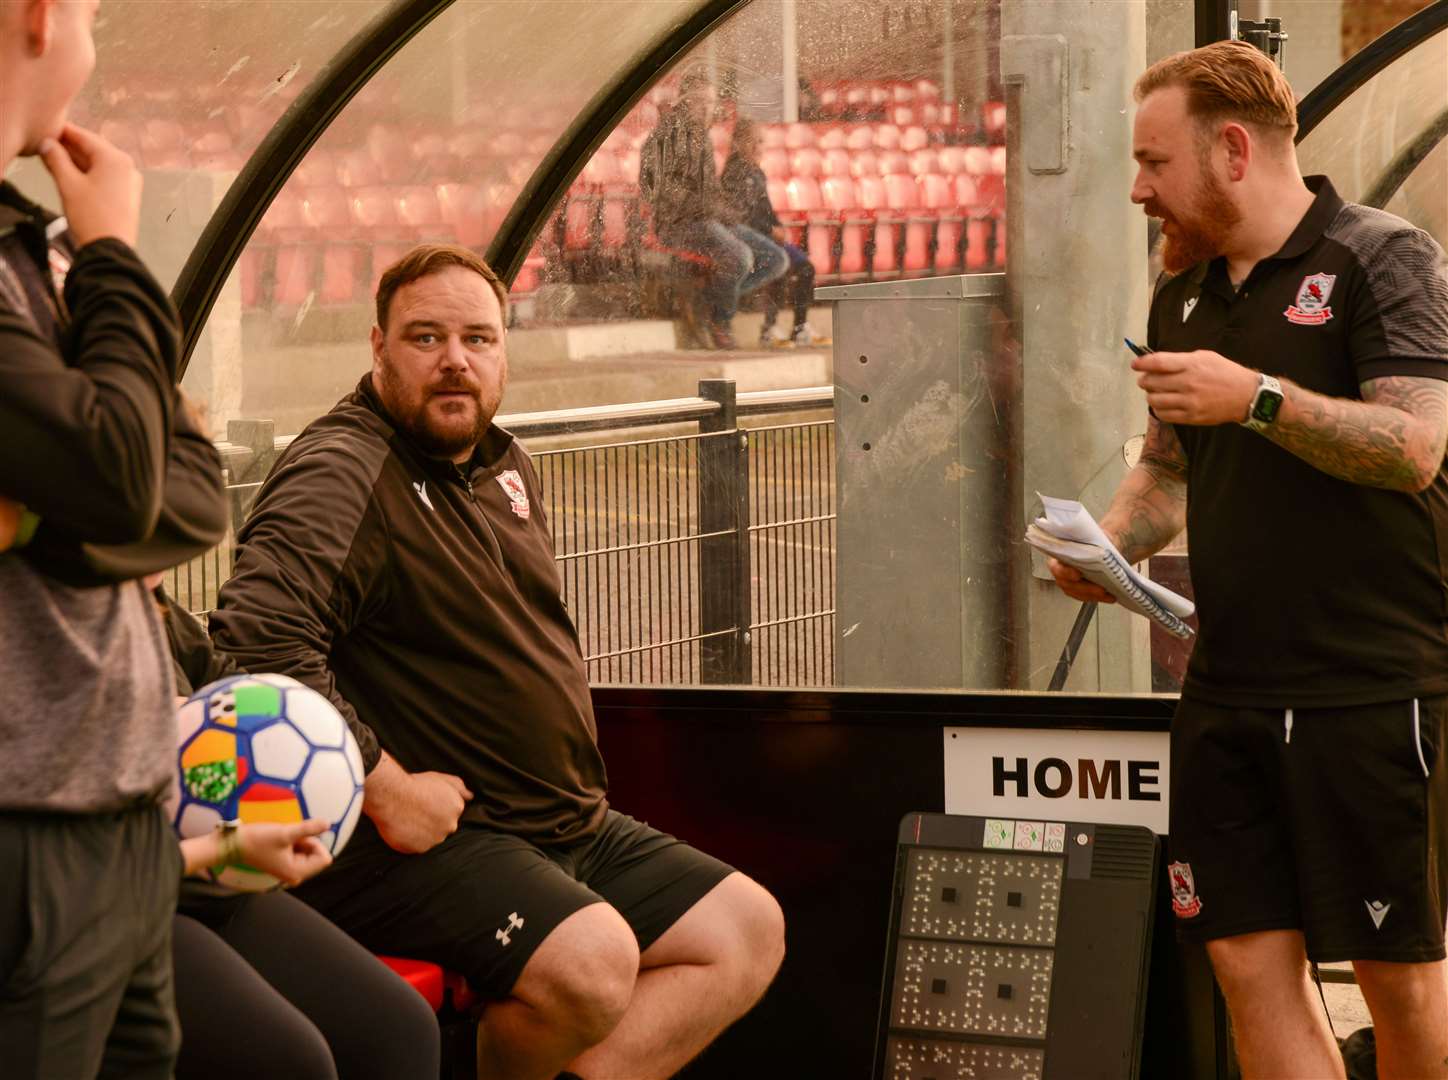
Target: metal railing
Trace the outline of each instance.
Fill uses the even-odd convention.
[[[697,397],[498,417],[498,423],[531,445],[568,607],[576,623],[591,682],[832,685],[834,681],[834,462],[833,389],[822,387],[737,394],[730,380],[703,380]],[[276,437],[271,421],[235,421],[219,445],[236,523],[243,521],[268,471],[292,437]],[[209,611],[232,565],[235,550],[230,536],[218,549],[170,572],[171,595],[200,615]],[[565,444],[589,432],[634,436],[580,446]],[[769,425],[766,419],[787,414],[785,423]],[[799,419],[828,410],[828,418]]]

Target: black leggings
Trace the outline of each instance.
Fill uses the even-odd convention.
[[[431,1080],[439,1075],[440,1036],[436,1018],[420,995],[342,931],[306,905],[283,892],[184,901],[174,923],[175,993],[183,1040],[175,1075],[178,1080],[250,1080],[260,1076],[286,1077],[290,1080]]]

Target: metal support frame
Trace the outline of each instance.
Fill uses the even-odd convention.
[[[706,379],[699,382],[700,397],[720,403],[718,413],[700,420],[701,438],[698,451],[699,577],[701,650],[701,678],[704,683],[748,684],[752,677],[750,641],[750,576],[747,433],[738,430],[735,385],[731,379]]]
[[[1299,143],[1328,115],[1364,84],[1397,59],[1431,37],[1448,27],[1448,0],[1438,0],[1434,4],[1413,15],[1382,35],[1348,60],[1319,83],[1298,105],[1298,129],[1295,140]]]
[[[210,219],[177,278],[171,295],[182,318],[182,374],[185,370],[221,288],[268,207],[315,142],[360,89],[419,32],[454,1],[450,0],[398,0],[361,29],[292,103],[249,158]]]
[[[1197,0],[1195,7],[1195,47],[1201,47],[1217,41],[1228,40],[1232,37],[1232,25],[1238,9],[1238,0]]]

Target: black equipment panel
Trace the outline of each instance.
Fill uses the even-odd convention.
[[[1146,828],[1059,822],[1022,822],[937,814],[909,814],[901,821],[874,1075],[878,1080],[1133,1080],[1138,1075],[1158,859],[1157,838]]]

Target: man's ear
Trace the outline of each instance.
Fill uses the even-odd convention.
[[[374,373],[380,372],[383,361],[383,357],[385,349],[385,335],[381,328],[375,325],[370,330],[370,341],[373,359],[373,369]]]
[[[48,50],[53,39],[53,19],[55,0],[28,0],[23,18],[28,51],[31,56],[37,58],[44,55]]]
[[[1236,122],[1229,122],[1223,126],[1221,135],[1226,151],[1226,162],[1229,179],[1233,181],[1241,181],[1245,176],[1251,164],[1254,151],[1251,135],[1245,126]]]

